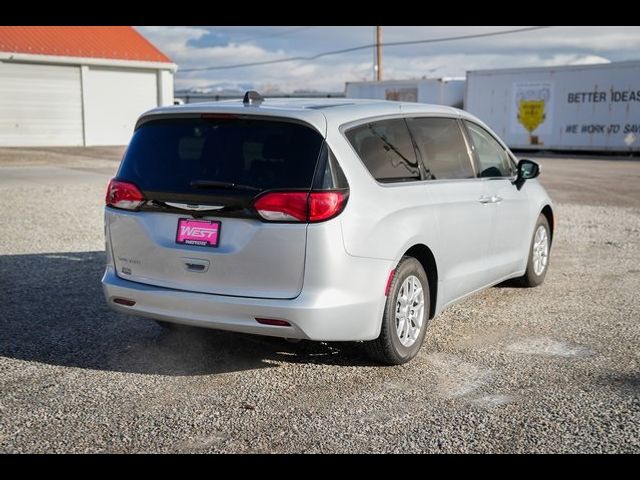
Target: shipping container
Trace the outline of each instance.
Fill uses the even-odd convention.
[[[447,77],[448,78],[436,78],[409,80],[399,80],[350,82],[346,82],[345,97],[350,98],[377,99],[398,101],[427,103],[451,106],[461,108],[463,103],[464,93],[464,79]]]
[[[542,149],[625,152],[640,151],[640,62],[618,62],[605,64],[552,67],[468,71],[467,77],[464,108],[486,122],[513,149]]]

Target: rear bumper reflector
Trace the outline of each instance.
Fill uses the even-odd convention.
[[[265,325],[289,327],[292,325],[290,323],[284,320],[274,319],[259,318],[255,318],[256,321],[261,324]]]
[[[136,303],[136,301],[129,299],[117,297],[112,299],[114,303],[126,306],[134,306]]]

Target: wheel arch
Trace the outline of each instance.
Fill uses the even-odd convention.
[[[432,319],[435,315],[437,302],[438,284],[438,274],[437,265],[434,254],[429,247],[423,244],[415,244],[408,249],[402,256],[409,256],[415,258],[420,262],[424,269],[429,283],[429,290],[430,302],[429,319]]]
[[[552,243],[553,241],[555,226],[555,218],[554,213],[551,206],[548,204],[542,208],[541,213],[541,214],[545,216],[549,224],[550,232],[550,239]]]

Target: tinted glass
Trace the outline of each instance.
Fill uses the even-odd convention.
[[[470,122],[465,122],[471,137],[478,160],[479,164],[479,177],[508,177],[515,173],[513,164],[510,159],[508,154],[504,148],[487,132],[481,127]]]
[[[336,157],[326,143],[324,143],[321,150],[313,183],[313,190],[321,190],[344,189],[348,188],[348,183],[340,166],[337,161]]]
[[[310,188],[323,140],[319,133],[303,125],[280,121],[237,119],[175,119],[149,122],[135,132],[117,176],[121,179],[134,182],[141,190],[183,193],[194,192],[191,182],[196,180],[234,183],[263,189],[298,188]]]
[[[461,130],[457,120],[445,118],[412,118],[407,120],[411,132],[416,142],[429,179],[449,179],[474,178],[474,173],[470,156]]]
[[[373,177],[380,182],[392,182],[412,180],[420,180],[421,176],[414,148],[405,122],[402,118],[375,122],[353,128],[346,132],[346,136]]]

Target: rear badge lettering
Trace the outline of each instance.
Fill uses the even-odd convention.
[[[126,257],[118,256],[118,261],[123,262],[121,263],[126,263],[134,265],[141,265],[142,263],[142,261],[137,259],[128,258]]]

